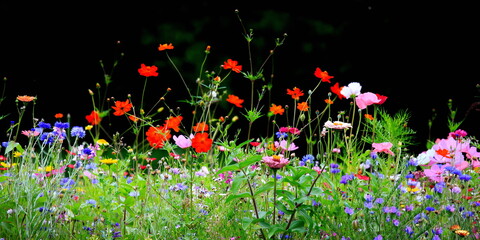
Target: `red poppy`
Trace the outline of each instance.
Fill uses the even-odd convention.
[[[121,101],[115,101],[115,106],[112,106],[112,107],[115,111],[113,114],[116,116],[121,116],[130,111],[133,105],[130,103],[128,99],[127,100],[123,102]]]
[[[204,152],[208,152],[210,149],[212,145],[213,141],[212,139],[208,138],[208,133],[204,132],[200,132],[195,134],[194,138],[192,138],[192,146],[198,154],[199,153]]]
[[[270,112],[275,115],[278,114],[283,115],[284,111],[283,107],[280,105],[271,104],[273,105],[270,108]]]
[[[227,101],[230,103],[231,103],[238,107],[242,107],[242,105],[241,105],[244,101],[245,100],[241,99],[237,96],[230,94],[226,100]]]
[[[380,105],[384,103],[387,99],[389,97],[378,94],[376,94],[377,97],[380,101],[378,103],[374,103],[374,104]]]
[[[364,175],[358,174],[354,174],[354,176],[361,180],[369,181],[371,179],[369,177]]]
[[[238,65],[238,61],[232,60],[233,59],[228,59],[228,60],[224,62],[223,67],[225,69],[230,69],[235,72],[238,73],[240,73],[242,69],[242,65]]]
[[[287,94],[290,95],[291,95],[292,99],[299,100],[300,97],[304,95],[303,91],[300,89],[296,87],[294,87],[293,90],[287,89]]]
[[[172,129],[176,132],[179,132],[180,129],[179,128],[181,122],[183,118],[184,117],[180,116],[173,117],[172,116],[165,120],[165,125],[168,129]]]
[[[92,125],[97,125],[101,122],[101,118],[98,113],[97,111],[92,111],[90,114],[85,117],[89,124]]]
[[[151,147],[156,148],[154,149],[162,148],[165,142],[169,140],[171,137],[170,131],[164,126],[155,127],[151,126],[146,133],[146,139],[149,143]]]
[[[208,131],[209,127],[205,122],[201,122],[197,123],[194,127],[193,125],[193,131],[196,132],[203,132]]]
[[[155,66],[146,66],[145,64],[141,64],[141,68],[138,69],[139,74],[146,77],[154,76],[154,77],[158,76],[158,73],[156,71],[159,69]]]
[[[336,83],[332,86],[330,88],[331,92],[336,94],[337,95],[339,99],[342,99],[346,97],[342,94],[341,95],[341,91],[343,87],[344,86],[340,87],[339,88],[339,84],[338,82]]]
[[[62,113],[58,113],[53,116],[58,119],[63,118],[64,115]]]
[[[331,76],[330,77],[327,71],[321,71],[321,69],[317,67],[314,73],[314,75],[318,78],[320,78],[322,82],[326,82],[330,83],[330,79],[335,77]]]
[[[169,50],[174,49],[174,45],[173,47],[172,43],[168,43],[170,44],[160,44],[158,48],[159,51]]]

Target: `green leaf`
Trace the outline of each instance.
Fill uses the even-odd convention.
[[[9,141],[7,146],[5,150],[5,154],[6,154],[10,152],[14,149],[18,147],[16,146],[20,146],[21,145],[17,142],[11,141]]]
[[[274,186],[274,182],[269,182],[265,184],[258,188],[257,191],[254,192],[254,196],[256,196],[261,193],[269,190],[272,190]]]
[[[235,176],[232,182],[230,190],[233,194],[236,194],[238,191],[240,187],[244,182],[247,178],[242,175],[238,175],[236,176]]]
[[[227,203],[231,201],[232,200],[239,198],[247,198],[251,197],[251,194],[249,192],[245,192],[243,193],[237,194],[233,194],[228,196],[225,201]]]
[[[240,169],[245,167],[248,166],[249,166],[261,160],[262,158],[262,156],[260,155],[256,155],[252,156],[248,158],[244,161],[239,162],[239,165]]]

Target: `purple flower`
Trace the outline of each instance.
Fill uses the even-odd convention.
[[[433,207],[428,206],[427,208],[426,206],[426,211],[433,212],[431,211],[435,211],[435,208]]]
[[[412,236],[414,232],[412,228],[413,227],[407,226],[406,226],[404,230],[405,230],[406,233],[410,236]]]
[[[80,138],[84,138],[86,134],[84,129],[83,128],[83,127],[78,126],[74,126],[73,128],[72,126],[71,133],[70,131],[71,135],[72,136]]]
[[[372,240],[383,240],[383,239],[382,235],[379,235],[377,236]]]
[[[472,177],[471,176],[466,174],[463,174],[459,176],[459,179],[465,181],[470,181]]]
[[[345,207],[344,211],[346,211],[344,212],[350,215],[352,215],[354,213],[354,209],[353,208]]]

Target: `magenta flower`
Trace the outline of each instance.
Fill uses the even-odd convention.
[[[291,162],[287,159],[282,156],[284,155],[274,155],[272,156],[266,156],[262,157],[262,162],[266,164],[268,166],[273,169],[278,169],[282,168],[286,165],[290,163]]]
[[[359,109],[365,109],[367,106],[381,102],[380,101],[380,100],[376,94],[370,92],[366,92],[359,95],[355,98],[356,105],[357,105]]]
[[[444,166],[437,164],[433,164],[430,169],[424,169],[425,176],[429,177],[432,181],[441,182],[443,182],[444,177],[443,179]]]
[[[281,140],[280,142],[276,141],[275,142],[275,146],[276,148],[280,147],[283,150],[289,151],[293,151],[299,148],[292,142],[289,143],[287,140]]]
[[[381,143],[372,143],[372,147],[374,148],[373,152],[383,152],[391,155],[394,156],[394,154],[390,149],[393,145],[392,143],[388,142],[383,142]]]

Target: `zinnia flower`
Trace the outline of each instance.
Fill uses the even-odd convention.
[[[212,139],[208,138],[208,133],[204,132],[198,132],[200,133],[196,133],[195,135],[192,139],[192,146],[195,150],[195,151],[199,153],[202,152],[208,152],[210,149],[212,145],[213,141]]]
[[[146,77],[154,76],[154,77],[158,76],[158,73],[156,71],[159,69],[155,66],[146,66],[145,64],[141,64],[141,68],[138,69],[139,74]]]
[[[112,107],[115,111],[113,114],[116,116],[120,116],[125,114],[126,113],[130,111],[133,105],[130,103],[128,99],[127,100],[123,102],[121,101],[115,101],[115,106],[112,106]]]
[[[170,131],[164,126],[156,127],[151,126],[146,133],[146,138],[149,143],[151,147],[156,148],[154,149],[162,148],[165,142],[169,140],[171,137]]]
[[[225,69],[230,69],[235,72],[238,73],[240,73],[242,69],[242,65],[238,65],[238,61],[232,60],[233,59],[228,59],[228,60],[224,62],[223,67]]]
[[[236,106],[241,108],[243,106],[241,105],[244,101],[245,100],[238,98],[240,97],[230,94],[226,100],[226,101],[235,105]]]
[[[282,168],[286,165],[290,163],[290,161],[286,158],[283,157],[283,155],[274,155],[272,156],[266,156],[262,157],[262,162],[266,164],[268,166],[273,169],[278,169]]]

